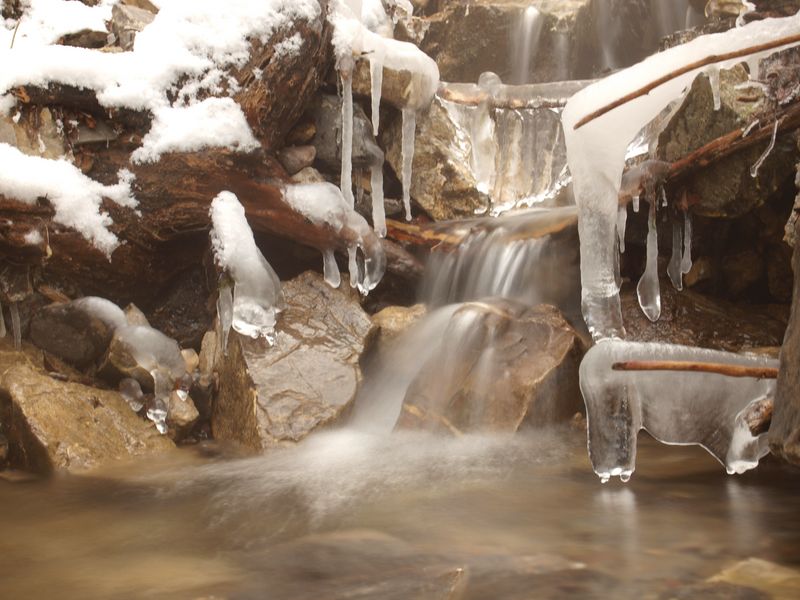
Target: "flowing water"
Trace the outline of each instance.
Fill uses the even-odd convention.
[[[340,430],[321,434],[299,446],[245,459],[186,450],[159,464],[122,468],[91,477],[63,477],[41,482],[0,484],[0,598],[97,598],[232,598],[653,598],[707,578],[739,560],[755,557],[800,567],[800,514],[795,510],[800,481],[771,463],[743,476],[727,477],[712,458],[697,448],[666,447],[642,439],[637,474],[632,483],[600,485],[587,460],[584,433],[567,429],[502,437],[472,436],[444,439],[422,434],[373,435]]]

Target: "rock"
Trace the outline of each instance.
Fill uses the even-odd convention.
[[[70,364],[82,369],[87,367],[98,361],[106,351],[112,339],[114,328],[110,323],[90,314],[71,303],[46,305],[32,317],[30,327],[30,339],[37,346]]]
[[[772,423],[769,432],[770,451],[800,467],[800,371],[797,367],[800,362],[800,275],[800,244],[795,244],[792,264],[796,275],[794,281],[792,309],[788,327],[783,341]],[[794,222],[796,236],[800,230],[800,220]]]
[[[763,91],[757,87],[736,90],[737,86],[748,81],[748,74],[743,64],[720,72],[720,110],[714,110],[712,89],[707,76],[702,74],[695,79],[687,96],[660,136],[658,143],[658,159],[674,161],[709,142],[738,128],[744,128],[757,118],[762,118],[767,102]],[[750,171],[766,148],[762,144],[707,166],[694,175],[690,175],[682,181],[689,195],[698,201],[692,207],[693,213],[700,216],[733,218],[741,216],[760,206],[792,175],[797,154],[791,147],[778,143],[758,172],[758,177],[752,178]]]
[[[11,352],[6,342],[0,342],[0,422],[9,441],[8,460],[12,467],[47,473],[55,470],[84,471],[115,460],[167,451],[175,447],[170,440],[158,434],[152,424],[140,418],[131,410],[118,392],[102,390],[75,383],[62,383],[47,376],[32,361],[21,353]]]
[[[59,41],[60,45],[85,48],[96,49],[105,47],[109,42],[109,35],[107,31],[95,31],[88,29],[84,29],[77,32],[64,35]]]
[[[201,377],[210,379],[217,364],[219,351],[217,341],[217,336],[215,331],[209,331],[204,336],[202,340],[200,353],[198,359],[198,367]]]
[[[780,346],[786,326],[785,322],[775,316],[765,307],[750,306],[744,307],[719,299],[708,297],[690,290],[678,292],[666,278],[660,281],[662,309],[660,319],[653,323],[643,314],[639,306],[634,285],[628,284],[623,286],[621,294],[622,312],[628,340],[643,342],[659,342],[701,347],[735,352],[758,347]]]
[[[312,167],[307,167],[292,175],[291,179],[293,183],[323,183],[327,181],[326,179],[319,171]]]
[[[359,362],[371,321],[361,308],[356,297],[340,289],[331,289],[317,273],[308,272],[282,285],[287,309],[280,314],[276,330],[276,341],[273,347],[231,333],[226,356],[221,357],[218,367],[220,380],[219,391],[212,415],[212,429],[216,439],[236,441],[252,448],[259,449],[281,442],[298,442],[313,431],[339,421],[351,407],[361,378]]]
[[[800,571],[757,558],[749,558],[730,567],[709,579],[711,583],[720,582],[740,586],[745,586],[759,591],[767,597],[777,600],[787,600],[800,597]]]
[[[493,300],[463,304],[453,315],[443,335],[442,347],[421,370],[408,390],[398,424],[399,428],[428,429],[454,433],[477,431],[514,432],[524,425],[541,426],[568,421],[582,406],[578,383],[578,367],[583,351],[581,339],[554,306],[541,305],[530,308],[510,301]]]
[[[165,370],[174,381],[185,375],[185,363],[178,343],[158,330],[144,326],[119,327],[114,333],[98,372],[105,378],[115,383],[124,378],[134,378],[146,392],[153,392],[154,382],[151,370],[157,366]]]
[[[155,15],[160,11],[153,3],[148,0],[120,0],[119,4],[137,8],[150,12]]]
[[[141,31],[154,20],[155,16],[154,12],[129,4],[115,4],[112,10],[111,30],[118,37],[120,47],[127,51],[132,50],[136,34]]]
[[[488,196],[478,190],[478,182],[471,166],[472,147],[459,142],[465,136],[451,117],[443,101],[436,97],[428,111],[418,115],[412,175],[411,197],[435,220],[445,220],[470,216],[487,210],[491,204]],[[399,119],[395,119],[382,127],[381,142],[386,151],[386,159],[396,174],[402,173],[402,125]]]
[[[663,593],[659,596],[659,600],[771,600],[772,596],[753,588],[722,582],[717,582],[711,583],[705,582],[703,583],[681,587],[676,590],[672,590]]]
[[[371,317],[372,324],[365,340],[365,346],[361,361],[362,366],[366,366],[381,355],[385,350],[388,344],[410,328],[426,315],[427,309],[424,304],[417,304],[411,307],[399,306],[390,306],[383,309]]]
[[[284,148],[278,152],[278,160],[290,175],[294,175],[304,169],[312,166],[316,157],[316,147],[307,145],[305,146],[289,146]]]
[[[112,126],[102,120],[95,120],[90,124],[79,123],[76,129],[75,134],[71,140],[72,146],[80,146],[96,144],[101,144],[106,145],[118,139],[119,135]]]
[[[185,435],[189,433],[199,418],[200,415],[191,397],[187,396],[184,398],[178,391],[173,391],[170,395],[168,407],[168,415],[166,421],[169,431],[169,437],[175,441],[182,439]]]
[[[216,308],[203,301],[198,301],[198,297],[207,298],[211,292],[208,285],[209,280],[202,265],[198,265],[175,276],[163,294],[159,295],[154,307],[148,312],[152,326],[174,339],[183,347],[199,347],[204,334],[211,328]],[[186,246],[186,251],[204,252],[206,248],[200,249],[190,244]]]
[[[124,309],[126,321],[130,325],[135,325],[151,327],[151,326],[147,318],[144,314],[135,304],[131,303]]]
[[[197,352],[193,349],[190,348],[181,350],[181,354],[183,358],[186,365],[186,369],[187,373],[192,373],[199,368],[200,359]]]
[[[63,136],[59,130],[51,111],[47,108],[34,108],[14,113],[20,116],[0,116],[0,143],[6,143],[17,148],[21,153],[51,159],[60,159],[66,152]]]
[[[311,142],[316,134],[316,125],[311,121],[301,121],[287,134],[286,143],[289,145],[305,145]]]
[[[750,250],[724,257],[723,266],[723,272],[725,277],[726,287],[727,291],[734,297],[738,297],[749,288],[761,279],[765,271],[765,266],[763,256],[756,251]]]
[[[341,166],[341,131],[342,115],[341,100],[336,96],[322,95],[311,110],[315,120],[315,126],[316,132],[312,141],[316,151],[316,159],[324,168],[334,173],[339,173]],[[383,162],[383,152],[376,142],[373,134],[371,122],[358,104],[354,104],[354,118],[352,159],[354,167],[368,167],[379,161]]]

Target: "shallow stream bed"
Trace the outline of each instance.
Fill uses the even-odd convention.
[[[65,476],[17,484],[0,480],[0,598],[178,598],[258,599],[263,598],[709,598],[709,588],[687,589],[746,559],[762,559],[793,568],[800,568],[800,478],[768,459],[755,471],[733,478],[699,448],[667,447],[641,436],[637,471],[629,484],[601,484],[590,469],[583,433],[567,430],[502,437],[435,438],[421,433],[378,437],[349,431],[323,433],[294,448],[242,459],[213,447],[183,450],[170,460],[109,471],[89,477]],[[723,597],[763,598],[760,593],[722,588]],[[784,580],[777,589],[796,589]]]

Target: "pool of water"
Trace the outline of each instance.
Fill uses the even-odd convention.
[[[184,450],[160,462],[121,467],[88,476],[60,476],[49,480],[18,483],[0,481],[0,598],[97,598],[310,598],[660,598],[702,581],[738,561],[755,557],[794,567],[800,566],[800,473],[770,461],[744,476],[728,477],[718,463],[699,448],[667,447],[641,436],[636,473],[629,484],[601,484],[588,465],[584,435],[573,430],[522,433],[512,437],[468,436],[447,439],[412,433],[378,436],[342,430],[320,434],[298,446],[243,459],[214,446]]]

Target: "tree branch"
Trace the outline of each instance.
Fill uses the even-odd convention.
[[[709,373],[738,378],[777,379],[779,369],[771,367],[754,367],[716,363],[706,363],[687,361],[625,361],[612,364],[612,371],[664,371]]]

